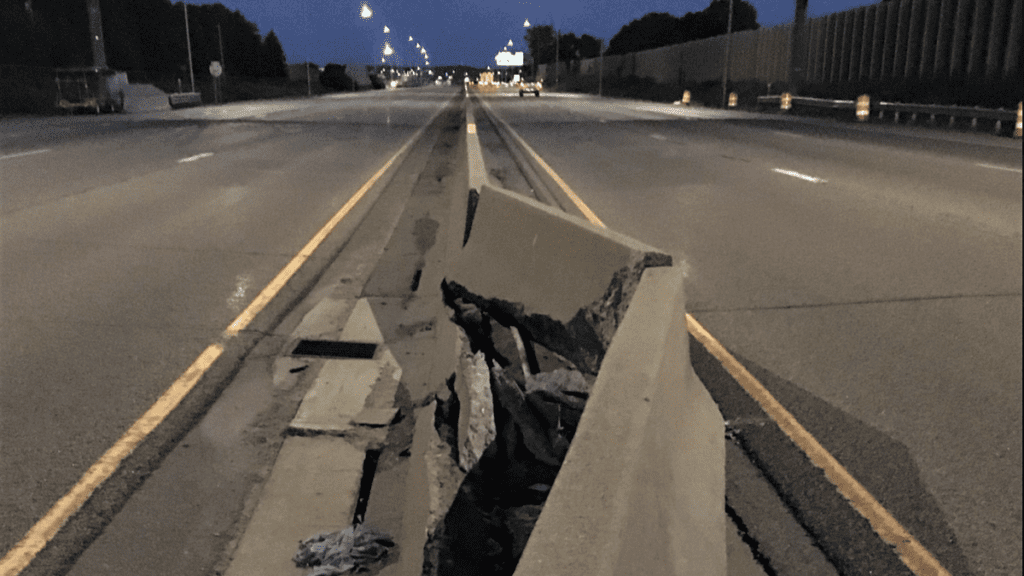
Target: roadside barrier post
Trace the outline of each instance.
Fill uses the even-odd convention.
[[[780,100],[780,109],[784,111],[789,111],[792,107],[792,96],[790,93],[786,92],[781,95]]]
[[[1015,129],[1014,133],[1014,137],[1021,138],[1022,136],[1022,131],[1024,131],[1024,102],[1019,102],[1018,107]]]
[[[865,94],[858,97],[856,105],[856,117],[858,121],[866,121],[868,118],[870,110],[870,97],[866,94]]]
[[[736,92],[731,92],[728,99],[728,106],[731,108],[736,107],[738,102],[738,96]]]
[[[691,94],[689,90],[685,90],[682,96],[681,100],[683,105],[689,105],[691,100]],[[1019,121],[1018,123],[1018,128],[1019,126]]]

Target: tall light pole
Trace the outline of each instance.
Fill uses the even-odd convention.
[[[729,72],[729,63],[730,57],[731,39],[733,12],[733,0],[729,0],[729,10],[727,24],[725,55],[723,69],[722,92],[722,108],[726,108],[727,104],[727,88]]]
[[[183,2],[184,13],[186,32],[186,37],[188,49],[189,68],[191,84],[191,92],[195,93],[194,76],[190,37],[187,7],[187,3]]]

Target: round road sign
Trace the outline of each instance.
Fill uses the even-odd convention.
[[[220,77],[223,71],[222,67],[219,61],[212,61],[209,67],[209,71],[213,77]]]

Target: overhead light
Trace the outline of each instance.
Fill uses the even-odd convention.
[[[528,20],[529,19],[526,19],[523,26],[526,27],[530,27],[531,25]]]
[[[372,17],[373,11],[365,4],[362,5],[361,13],[361,17],[365,19]]]
[[[386,33],[390,33],[390,31],[389,27],[385,25],[384,28],[384,32]]]

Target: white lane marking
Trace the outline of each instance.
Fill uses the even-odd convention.
[[[18,153],[8,155],[0,156],[0,160],[4,160],[31,155],[43,153],[51,151],[50,149],[40,149],[36,150]]]
[[[655,133],[654,133],[650,135],[650,136],[655,139],[661,141],[666,141],[667,137],[663,135]]]
[[[1014,168],[995,165],[984,163],[977,163],[974,165],[981,167],[986,168],[1006,171],[1018,173],[1022,173],[1022,169],[1018,168]]]
[[[779,168],[773,168],[773,171],[782,174],[801,179],[814,183],[824,183],[828,181],[826,180],[797,172],[788,170],[784,170]]]
[[[183,163],[190,162],[204,158],[209,157],[215,154],[211,152],[206,152],[189,157],[178,160],[178,163]]]

